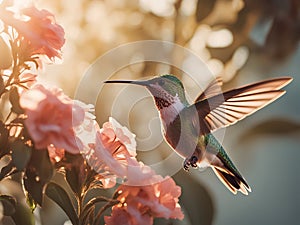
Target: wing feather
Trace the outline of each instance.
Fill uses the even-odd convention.
[[[217,78],[212,81],[211,82],[203,92],[196,98],[195,102],[201,101],[205,99],[216,95],[222,93],[222,91],[221,87],[223,83],[222,79],[219,75]]]
[[[285,93],[285,91],[279,89],[291,82],[292,78],[288,77],[282,77],[274,79],[263,81],[225,92],[222,94],[218,94],[211,97],[202,99],[201,95],[198,98],[202,100],[184,109],[181,113],[187,113],[189,111],[198,113],[199,123],[201,130],[201,134],[205,134],[220,128],[233,124],[258,110],[277,99]],[[215,84],[211,85],[215,87]]]

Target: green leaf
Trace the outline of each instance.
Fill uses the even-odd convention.
[[[100,197],[95,197],[89,200],[85,205],[80,216],[80,220],[81,224],[87,224],[87,221],[91,220],[91,217],[94,216],[95,210],[95,205],[98,203],[105,202],[109,202],[112,200],[103,196],[98,196]],[[115,204],[119,203],[118,202],[117,199],[114,203]]]
[[[91,169],[89,165],[85,163],[84,159],[81,154],[74,154],[66,153],[65,156],[66,162],[68,162],[68,164],[65,168],[65,178],[75,195],[79,197],[83,194],[85,194],[89,188],[92,182],[95,181],[94,176],[96,175],[95,171]]]
[[[12,172],[15,167],[14,168],[14,164],[11,160],[6,166],[2,167],[0,174],[0,181],[6,176],[10,173]]]
[[[79,224],[79,220],[72,203],[67,193],[62,187],[55,183],[51,182],[47,185],[45,194],[51,199],[59,205],[67,215],[71,221],[73,225],[77,225]]]
[[[41,206],[42,206],[43,198],[43,193],[45,185],[49,182],[53,175],[53,168],[52,163],[51,163],[49,158],[48,151],[46,150],[33,150],[31,156],[30,160],[26,168],[24,178],[23,177],[24,183],[24,187],[27,192],[28,192],[27,197],[32,198],[35,202]],[[28,201],[33,201],[30,199],[28,199]]]
[[[80,215],[80,224],[88,224],[87,220],[88,221],[91,219],[89,219],[91,215],[92,214],[94,218],[95,209],[95,205],[93,205],[86,210]],[[92,222],[91,224],[93,224]]]
[[[12,154],[12,159],[16,167],[19,171],[21,171],[25,168],[29,161],[31,156],[32,148],[27,145],[20,140],[17,140],[12,143],[11,142]]]
[[[3,206],[3,215],[8,216],[10,216],[14,214],[16,210],[16,201],[14,197],[6,195],[1,195],[0,198],[0,200]]]
[[[81,154],[79,154],[75,155],[66,153],[65,158],[66,156],[67,161],[72,163],[66,168],[66,179],[72,190],[77,196],[80,196],[82,191],[82,189],[85,179],[86,172],[84,171],[85,167],[84,160]]]
[[[11,217],[15,223],[17,225],[35,225],[35,221],[34,216],[26,205],[20,203],[16,205],[16,211]]]
[[[206,189],[198,182],[194,179],[185,171],[182,170],[174,176],[176,182],[182,189],[182,194],[180,198],[180,204],[185,210],[184,212],[186,217],[190,220],[191,224],[204,225],[211,225],[213,220],[214,212],[213,202],[210,195]]]
[[[93,206],[89,212],[88,215],[88,220],[89,218],[88,223],[89,224],[93,224],[94,223],[95,215],[95,206]]]
[[[12,112],[19,114],[22,114],[24,112],[21,106],[20,107],[19,97],[20,99],[19,94],[17,88],[18,87],[12,87],[10,91],[9,92],[9,100],[12,106],[11,108]]]

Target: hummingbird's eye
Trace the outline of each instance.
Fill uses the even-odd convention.
[[[158,82],[159,85],[162,86],[165,84],[165,80],[164,79],[160,79]]]

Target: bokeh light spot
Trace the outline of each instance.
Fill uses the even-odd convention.
[[[216,75],[220,74],[224,67],[224,65],[220,60],[216,59],[210,59],[207,63],[208,67],[213,74]]]
[[[248,47],[244,46],[240,46],[234,53],[232,59],[233,64],[234,64],[237,69],[241,69],[243,67],[247,60],[249,56],[249,52],[250,54]]]
[[[209,35],[207,40],[207,44],[209,47],[216,48],[223,48],[229,46],[233,41],[233,36],[231,32],[227,29],[219,29],[221,30],[212,31]]]

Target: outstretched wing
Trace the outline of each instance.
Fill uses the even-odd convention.
[[[219,75],[217,78],[212,81],[202,93],[196,98],[195,102],[201,101],[207,98],[209,98],[218,94],[222,93],[222,91],[221,87],[223,83],[223,81],[221,77]]]
[[[233,124],[238,121],[260,109],[278,98],[286,92],[280,89],[292,81],[292,78],[288,77],[282,77],[274,79],[263,81],[225,92],[197,102],[181,111],[181,114],[186,114],[195,115],[196,111],[199,118],[193,118],[193,123],[197,123],[200,128],[200,134],[205,134],[220,128]]]

